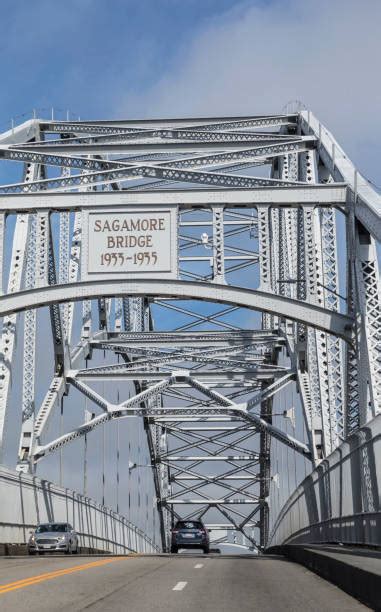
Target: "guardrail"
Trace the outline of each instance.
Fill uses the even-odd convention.
[[[142,552],[146,553],[157,552],[161,550],[145,533],[113,510],[98,503],[93,500],[67,488],[62,488],[50,482],[34,476],[17,472],[1,466],[0,471],[0,544],[21,544],[28,541],[30,532],[38,523],[60,521],[70,523],[79,535],[81,547],[116,554],[127,554],[131,552]]]
[[[302,482],[286,502],[275,521],[270,533],[268,548],[285,544],[326,543],[340,543],[373,546],[381,546],[381,415],[378,416],[349,437],[306,478]]]

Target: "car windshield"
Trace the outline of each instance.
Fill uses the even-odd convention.
[[[197,521],[181,521],[176,524],[176,529],[203,529],[203,526],[201,522]]]
[[[62,532],[64,533],[68,531],[68,526],[67,524],[57,523],[52,523],[48,524],[43,524],[39,525],[36,529],[36,533],[57,532]]]

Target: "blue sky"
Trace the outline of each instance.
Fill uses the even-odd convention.
[[[108,116],[115,110],[117,94],[141,93],[151,86],[170,69],[177,56],[207,24],[236,5],[236,0],[112,0],[108,2],[100,0],[38,0],[1,0],[2,23],[1,58],[4,89],[0,109],[1,120],[28,111],[33,107],[47,107],[68,108],[87,117]]]
[[[381,1],[375,0],[189,0],[1,0],[0,64],[2,79],[2,95],[0,99],[0,128],[13,117],[37,108],[69,109],[82,118],[98,118],[235,114],[252,114],[280,112],[288,100],[300,99],[332,130],[346,151],[362,171],[377,184],[381,184],[379,165],[381,124],[376,114],[381,105],[381,85],[376,73],[381,52],[379,25],[381,21]]]

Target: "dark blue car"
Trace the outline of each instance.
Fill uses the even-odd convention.
[[[205,553],[209,553],[209,534],[207,529],[206,529],[201,521],[178,521],[172,530],[171,547],[171,553],[177,553],[180,548],[201,548]]]

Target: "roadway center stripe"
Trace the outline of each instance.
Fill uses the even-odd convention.
[[[69,574],[80,571],[102,566],[119,560],[130,558],[128,557],[113,557],[96,561],[50,572],[27,578],[17,581],[5,584],[0,586],[0,595],[18,589],[33,585],[45,581]],[[130,555],[130,557],[136,556],[138,555]]]
[[[187,582],[178,582],[172,590],[175,591],[180,591],[184,589],[184,588],[187,584]]]

